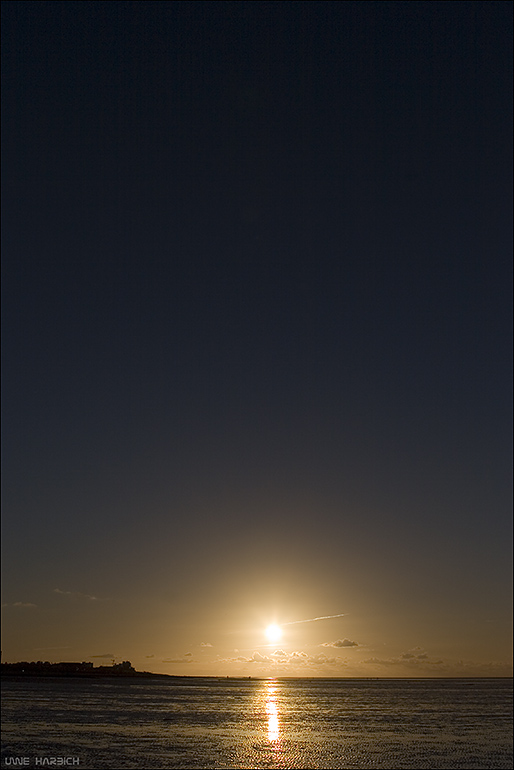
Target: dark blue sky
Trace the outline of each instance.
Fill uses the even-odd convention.
[[[361,558],[373,575],[397,573],[390,586],[411,583],[414,549],[431,607],[451,586],[463,582],[454,604],[495,595],[502,610],[510,566],[511,414],[512,3],[502,2],[14,2],[3,2],[3,419],[7,605],[26,600],[36,585],[88,593],[134,590],[130,554],[141,553],[140,591],[149,591],[169,537],[180,556],[174,583],[188,582],[179,565],[193,559],[211,575],[210,547],[240,549],[273,527],[273,555],[291,547],[296,575],[311,548],[313,563],[329,561],[330,582],[338,576],[337,544],[346,543],[353,571]],[[343,612],[336,599],[312,613]],[[120,566],[113,579],[109,562],[114,553]]]

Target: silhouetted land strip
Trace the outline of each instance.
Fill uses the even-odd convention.
[[[59,676],[102,677],[133,677],[172,678],[172,675],[136,671],[131,665],[129,660],[109,666],[100,666],[94,667],[92,663],[86,662],[68,662],[52,663],[39,661],[33,662],[1,663],[0,670],[2,676]]]

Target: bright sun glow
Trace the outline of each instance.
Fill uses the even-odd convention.
[[[274,643],[279,641],[282,635],[282,631],[280,627],[275,624],[272,624],[267,627],[265,632],[266,636],[270,642]]]

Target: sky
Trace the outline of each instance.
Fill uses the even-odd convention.
[[[2,6],[3,74],[3,381],[3,531],[2,660],[93,661],[96,665],[129,660],[136,669],[170,674],[256,676],[503,676],[512,674],[512,8],[511,2],[102,2],[4,2]],[[281,626],[282,637],[271,642],[264,633],[269,623]]]

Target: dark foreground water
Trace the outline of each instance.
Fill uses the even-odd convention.
[[[306,680],[124,679],[5,679],[2,685],[2,767],[26,766],[31,767],[77,767],[101,770],[112,768],[328,768],[512,768],[512,681],[504,680]]]

